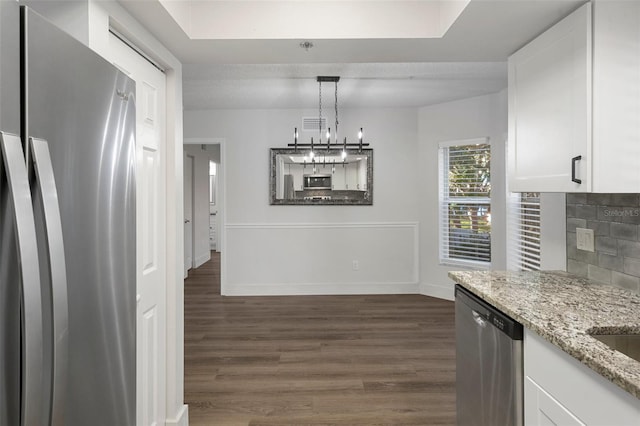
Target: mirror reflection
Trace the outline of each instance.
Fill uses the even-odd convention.
[[[343,149],[329,150],[317,150],[312,157],[310,150],[279,149],[274,147],[271,151],[271,204],[300,205],[372,205],[373,163],[373,149],[347,150],[343,153]]]

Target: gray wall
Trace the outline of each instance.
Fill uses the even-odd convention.
[[[640,194],[567,194],[567,268],[568,272],[587,277],[596,281],[628,289],[640,293]],[[593,229],[595,238],[595,253],[576,249],[576,227]]]

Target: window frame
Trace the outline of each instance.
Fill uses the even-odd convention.
[[[485,205],[491,208],[492,204],[491,194],[489,197],[450,197],[449,195],[449,148],[456,147],[474,145],[488,145],[490,154],[491,154],[491,143],[488,137],[449,141],[439,143],[438,148],[438,233],[439,259],[439,265],[445,265],[458,266],[476,269],[490,269],[491,265],[491,260],[487,261],[453,258],[448,255],[451,247],[448,240],[445,236],[449,234],[449,216],[445,216],[445,211],[448,211],[448,206],[454,202],[469,204],[469,200],[474,204]],[[489,236],[489,252],[491,258],[492,245],[491,238],[492,230],[490,227]]]

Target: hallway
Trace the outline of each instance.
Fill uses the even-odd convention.
[[[247,297],[223,297],[219,295],[220,259],[218,253],[212,253],[213,259],[190,274],[185,283],[185,403],[189,405],[190,425],[451,425],[455,423],[455,356],[453,303],[419,295]]]

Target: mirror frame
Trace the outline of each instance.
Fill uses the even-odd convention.
[[[334,199],[330,200],[276,199],[276,176],[277,164],[276,160],[278,155],[302,154],[302,147],[297,150],[290,148],[270,148],[270,162],[269,166],[270,174],[269,184],[270,198],[270,205],[362,205],[373,205],[373,149],[346,149],[347,155],[353,155],[364,154],[368,156],[367,169],[367,189],[363,200]],[[343,148],[336,144],[336,149],[327,150],[324,148],[318,148],[318,153],[325,153],[328,155],[341,155]]]

